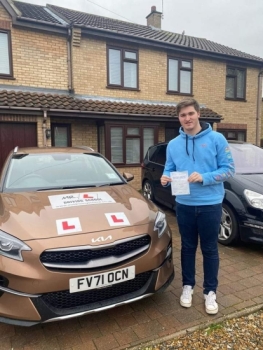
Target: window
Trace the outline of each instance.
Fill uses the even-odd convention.
[[[156,150],[152,156],[150,160],[155,163],[162,165],[165,165],[166,159],[166,152],[167,144],[163,144],[165,145],[158,146]]]
[[[223,134],[227,140],[231,140],[246,141],[246,130],[230,130],[218,129],[217,131]]]
[[[102,136],[99,143],[100,147],[100,152],[103,153],[102,151],[105,149],[105,155],[112,163],[120,165],[139,165],[143,159],[149,147],[156,143],[157,143],[157,126],[134,126],[129,124],[121,125],[107,124],[105,127],[105,132],[102,133],[100,126],[100,135],[105,135],[106,147],[104,146]]]
[[[0,58],[0,74],[1,78],[5,77],[9,77],[13,76],[12,66],[11,47],[11,40],[10,31],[0,30],[0,53],[1,51]]]
[[[168,92],[176,93],[181,94],[192,94],[192,60],[180,59],[178,58],[168,57],[168,79],[167,77],[168,85]]]
[[[165,141],[167,142],[171,140],[179,135],[179,131],[180,125],[176,126],[178,127],[165,127]]]
[[[226,99],[243,100],[245,100],[245,96],[246,88],[245,90],[246,84],[246,70],[241,68],[236,68],[227,66],[226,81]]]
[[[52,146],[57,147],[70,147],[71,145],[71,129],[69,124],[52,124],[51,128],[52,140]]]
[[[108,87],[124,88],[129,89],[138,89],[138,54],[137,50],[132,50],[116,48],[108,47]]]

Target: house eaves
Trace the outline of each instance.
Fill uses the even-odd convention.
[[[61,24],[57,24],[49,23],[39,20],[35,20],[22,17],[16,17],[13,21],[13,26],[16,27],[21,27],[31,29],[40,30],[46,32],[56,33],[61,34],[67,34],[68,27],[66,26]]]
[[[148,26],[117,20],[110,18],[94,15],[88,13],[72,10],[53,5],[47,5],[49,9],[66,20],[73,25],[81,27],[83,31],[88,30],[86,34],[102,32],[104,37],[109,37],[119,40],[121,36],[124,37],[131,42],[144,43],[148,43],[154,47],[160,47],[172,50],[179,49],[183,52],[188,53],[190,52],[196,55],[197,53],[203,56],[217,58],[219,57],[225,60],[230,60],[249,63],[250,64],[256,62],[256,66],[263,66],[263,58],[257,57],[209,40],[166,31]]]
[[[243,64],[258,68],[263,67],[263,58],[261,62],[256,60],[235,56],[231,56],[226,54],[210,52],[205,50],[192,48],[166,43],[153,39],[134,37],[127,34],[110,32],[102,29],[96,28],[88,28],[82,25],[76,24],[75,23],[74,27],[81,28],[83,34],[91,37],[104,39],[126,43],[128,42],[133,44],[146,46],[152,48],[163,50],[168,50],[172,53],[174,51],[187,55],[191,55],[196,57],[205,58],[209,58],[215,60],[221,60],[226,61],[230,63],[236,63]]]
[[[51,116],[63,117],[85,118],[118,120],[141,121],[168,122],[179,119],[176,115],[176,104],[147,103],[121,102],[118,101],[80,98],[69,94],[57,94],[9,90],[0,90],[0,112],[9,114],[11,113],[33,115],[41,115],[44,109]],[[213,122],[219,122],[222,118],[219,114],[208,108],[205,107],[201,109],[201,119]]]

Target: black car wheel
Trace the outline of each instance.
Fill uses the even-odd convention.
[[[218,239],[219,243],[223,244],[224,245],[228,245],[236,243],[240,240],[239,239],[238,225],[236,217],[233,211],[229,206],[224,203],[223,202],[222,210],[222,214],[220,227]]]
[[[143,183],[143,196],[148,199],[151,200],[153,200],[154,196],[153,195],[153,191],[151,183],[147,180]]]

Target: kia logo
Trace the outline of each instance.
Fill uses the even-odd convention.
[[[91,241],[93,242],[91,243],[104,242],[108,240],[112,240],[112,236],[110,235],[105,238],[102,236],[95,239],[93,237]]]

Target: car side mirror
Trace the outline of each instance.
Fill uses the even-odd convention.
[[[127,182],[128,182],[134,179],[134,175],[130,173],[125,172],[124,171],[123,176]]]

